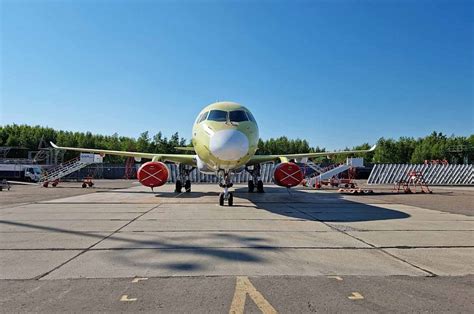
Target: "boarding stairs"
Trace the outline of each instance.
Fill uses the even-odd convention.
[[[303,171],[305,177],[312,177],[316,175],[319,175],[325,171],[324,168],[310,161],[308,161],[302,165]]]
[[[351,168],[351,165],[347,164],[337,164],[329,166],[324,168],[317,165],[310,165],[316,170],[307,180],[307,185],[310,186],[316,186],[316,183],[321,181],[330,179]]]
[[[346,164],[342,164],[322,173],[318,176],[317,177],[318,181],[327,180],[349,169],[351,166]]]
[[[61,178],[79,170],[93,163],[89,162],[80,161],[80,157],[78,157],[61,164],[54,168],[44,173],[39,182],[40,183],[53,182]]]

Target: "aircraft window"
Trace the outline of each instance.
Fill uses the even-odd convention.
[[[206,112],[202,114],[201,115],[199,118],[197,123],[201,123],[202,121],[206,120],[208,113],[209,112]]]
[[[247,114],[250,120],[250,121],[255,122],[256,122],[256,121],[252,114],[250,114],[252,113],[247,111]]]
[[[231,122],[238,122],[247,121],[249,120],[244,110],[237,110],[237,111],[233,111],[229,112],[229,118]]]
[[[217,110],[211,110],[209,113],[208,117],[207,119],[211,121],[226,122],[227,120],[227,111]]]

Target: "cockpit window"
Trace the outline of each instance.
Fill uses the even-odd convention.
[[[255,122],[256,122],[256,121],[251,112],[247,111],[246,114],[247,112],[248,118],[251,120],[249,121]]]
[[[206,113],[202,113],[198,119],[197,123],[200,123],[206,119],[209,112],[204,112]]]
[[[229,118],[231,122],[237,122],[248,121],[249,119],[247,116],[245,111],[241,110],[237,110],[235,111],[230,111],[229,114]]]
[[[227,111],[217,110],[211,110],[209,113],[208,117],[207,119],[211,121],[224,122],[228,121],[227,120]]]

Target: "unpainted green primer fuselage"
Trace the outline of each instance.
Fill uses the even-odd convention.
[[[205,107],[199,114],[193,127],[192,142],[197,155],[197,164],[201,171],[206,172],[213,172],[221,170],[227,171],[242,168],[256,152],[259,138],[259,133],[257,123],[248,109],[239,104],[231,102],[218,102]],[[217,119],[211,117],[217,114],[222,115]],[[232,115],[244,117],[236,120]],[[222,111],[228,113],[224,119]],[[244,111],[244,114],[235,111]]]

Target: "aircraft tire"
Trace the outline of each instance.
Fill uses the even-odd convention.
[[[254,191],[255,185],[253,181],[254,180],[249,180],[248,183],[248,191],[249,193],[253,193]]]
[[[257,183],[257,192],[260,193],[264,193],[264,190],[263,183],[260,179]]]
[[[179,180],[177,180],[175,186],[175,192],[177,193],[181,193],[182,186],[182,182]]]
[[[224,193],[220,193],[219,196],[219,204],[220,206],[224,206]]]
[[[233,193],[231,192],[229,192],[228,202],[228,206],[233,206]]]
[[[184,185],[186,193],[192,192],[191,191],[191,182],[190,180],[186,180],[185,183],[185,185]]]

